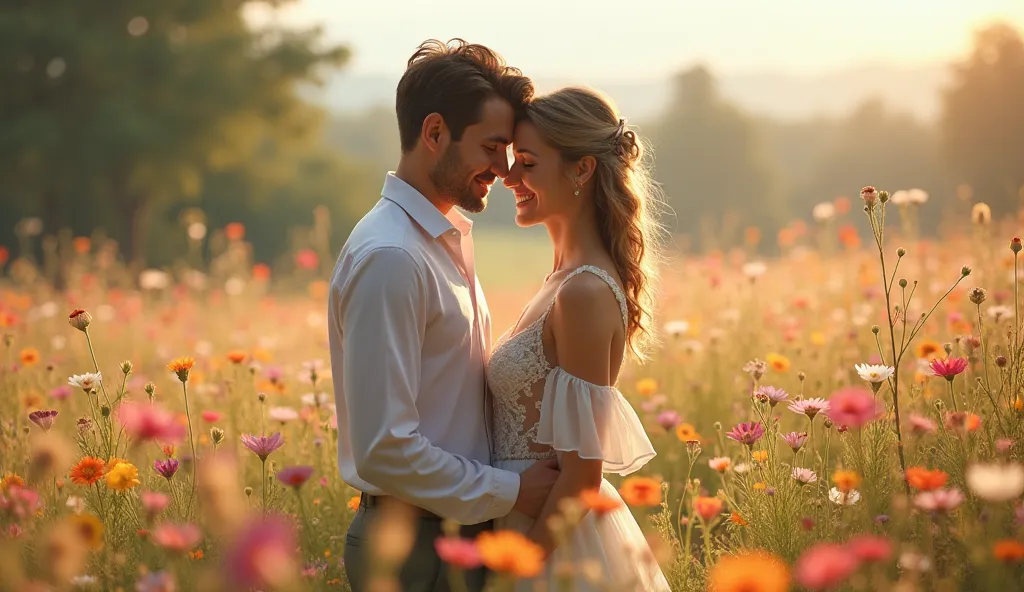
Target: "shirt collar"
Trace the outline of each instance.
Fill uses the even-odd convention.
[[[413,187],[396,176],[393,172],[388,172],[382,190],[382,195],[400,207],[433,238],[439,238],[445,233],[454,229],[463,235],[468,235],[472,228],[472,221],[454,207],[450,209],[447,216],[441,213],[429,200]]]

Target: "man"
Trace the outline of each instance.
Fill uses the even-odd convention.
[[[490,527],[488,522],[513,510],[537,517],[558,473],[553,463],[539,463],[520,475],[490,467],[489,407],[487,403],[484,367],[490,342],[490,315],[476,276],[470,220],[453,206],[472,212],[483,211],[491,184],[508,173],[506,150],[512,139],[516,113],[533,95],[532,83],[490,49],[458,40],[446,44],[433,40],[425,42],[411,58],[396,91],[396,104],[402,152],[397,169],[386,176],[381,200],[355,227],[342,250],[332,277],[329,305],[330,342],[339,428],[338,462],[343,480],[364,493],[346,539],[345,564],[353,592],[365,590],[373,564],[366,542],[388,504],[408,504],[417,515],[415,543],[398,576],[405,591],[448,590],[448,572],[433,548],[444,518],[463,524],[462,536],[469,538]],[[479,590],[485,581],[483,569],[466,575],[471,590]]]

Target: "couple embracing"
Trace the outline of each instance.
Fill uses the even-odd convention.
[[[561,500],[594,491],[621,502],[604,473],[627,475],[644,466],[656,454],[634,410],[614,386],[625,358],[642,355],[650,334],[656,229],[652,213],[658,193],[646,167],[640,140],[601,93],[569,87],[535,98],[532,82],[490,49],[458,41],[426,41],[411,58],[396,91],[396,108],[402,152],[396,170],[385,177],[380,202],[353,228],[332,275],[329,303],[330,344],[339,427],[338,460],[342,479],[362,492],[359,508],[346,536],[345,565],[354,592],[366,591],[370,577],[367,538],[386,509],[400,503],[417,516],[415,546],[398,573],[403,591],[447,591],[448,571],[434,550],[443,520],[456,521],[467,539],[492,528],[519,531],[543,547],[546,563],[539,577],[517,583],[520,590],[558,589],[558,565],[587,563],[592,578],[574,577],[574,590],[668,590],[668,585],[628,507],[600,516],[591,511],[558,543],[548,528],[548,519],[559,514]],[[538,294],[524,306],[520,319],[492,345],[489,311],[477,278],[470,215],[484,210],[490,187],[500,177],[515,196],[517,225],[545,225],[552,242],[555,261]],[[466,574],[470,590],[481,590],[487,573],[482,569]]]

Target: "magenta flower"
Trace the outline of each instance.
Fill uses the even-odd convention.
[[[29,414],[28,418],[45,432],[50,430],[58,413],[56,410],[37,410]]]
[[[736,425],[731,431],[726,434],[727,437],[733,440],[746,445],[750,447],[764,435],[764,427],[758,422],[744,422]]]
[[[780,434],[780,436],[792,449],[796,453],[801,449],[808,439],[808,433],[804,432],[791,432],[784,435]]]
[[[241,441],[247,448],[253,452],[263,461],[274,451],[281,447],[284,443],[283,438],[279,432],[276,432],[270,436],[260,435],[262,436],[244,435],[241,436]]]
[[[936,358],[930,362],[929,367],[935,376],[945,377],[949,382],[953,380],[955,376],[965,371],[968,366],[968,361],[964,358],[954,358],[940,359]]]
[[[785,390],[771,386],[761,386],[755,391],[754,396],[758,401],[769,403],[771,407],[774,407],[775,405],[788,399],[789,395]]]
[[[313,466],[293,466],[279,470],[276,475],[281,482],[296,489],[300,487],[310,478],[314,471]]]
[[[193,549],[202,539],[202,533],[198,526],[193,524],[175,525],[165,523],[160,525],[152,534],[152,540],[158,545],[168,551],[180,553]]]
[[[859,565],[858,559],[844,546],[832,543],[820,543],[807,550],[798,560],[794,568],[795,578],[800,585],[812,591],[826,590],[839,587],[855,572]]]
[[[474,541],[461,538],[451,537],[439,537],[435,542],[435,549],[441,560],[458,568],[465,570],[474,569],[480,566],[482,562],[476,545]]]
[[[789,410],[799,414],[803,414],[812,420],[818,413],[829,410],[829,403],[821,398],[811,398],[802,400],[794,401],[788,406]]]
[[[146,441],[157,440],[162,442],[171,443],[181,441],[186,433],[186,427],[177,421],[176,416],[171,412],[159,406],[146,403],[125,402],[121,404],[117,412],[118,418],[128,435],[138,441]]]
[[[299,565],[295,556],[297,545],[296,535],[290,522],[280,517],[269,517],[264,519],[247,523],[237,537],[232,547],[227,552],[222,564],[228,585],[232,589],[269,588],[283,584],[298,572]]]
[[[893,549],[893,544],[889,539],[882,537],[871,535],[863,534],[854,537],[848,541],[846,545],[850,552],[862,562],[878,562],[887,560],[891,556]]]
[[[682,418],[679,413],[673,410],[667,410],[660,413],[657,418],[657,422],[667,431],[674,429],[678,425],[682,422]]]
[[[146,491],[141,493],[140,499],[143,507],[148,515],[152,518],[161,513],[170,503],[170,498],[165,494],[158,492]]]
[[[71,396],[73,392],[69,385],[62,385],[57,387],[50,390],[49,395],[52,399],[59,400],[64,400]]]
[[[880,409],[876,400],[869,390],[858,387],[847,387],[840,390],[831,397],[828,402],[829,408],[824,412],[834,423],[854,428],[859,428],[880,416]]]
[[[0,516],[8,515],[16,521],[33,517],[42,506],[40,496],[33,490],[17,485],[13,485],[8,488],[6,492],[0,493]]]
[[[913,500],[914,505],[923,510],[933,513],[946,513],[952,511],[962,503],[965,499],[964,495],[958,488],[952,488],[948,489],[941,489],[923,492],[916,495]]]
[[[172,458],[168,458],[166,459],[154,461],[154,468],[156,472],[169,481],[174,475],[179,467],[179,461]]]

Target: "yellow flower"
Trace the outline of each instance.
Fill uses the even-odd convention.
[[[825,344],[827,340],[824,333],[819,331],[811,333],[810,338],[812,344],[818,346],[826,345]]]
[[[685,442],[697,440],[697,441],[701,440],[701,436],[695,431],[695,427],[690,424],[684,423],[676,427],[675,433],[677,437],[681,442]]]
[[[857,488],[861,482],[861,477],[856,471],[837,470],[833,475],[832,479],[839,491],[847,493]]]
[[[767,487],[766,483],[762,482],[757,482],[753,484],[753,489],[757,491],[764,491]]]
[[[491,532],[486,531],[477,536],[476,543],[478,552],[483,563],[494,572],[507,573],[519,578],[530,578],[539,574],[544,564],[544,553],[541,547],[518,532],[503,530]]]
[[[789,359],[780,354],[774,353],[769,353],[766,357],[766,361],[773,370],[780,373],[784,373],[789,371],[791,365]]]
[[[140,484],[138,477],[138,470],[133,464],[125,462],[118,462],[105,476],[107,487],[121,492],[132,488]]]
[[[103,537],[104,527],[99,518],[91,514],[84,513],[82,514],[74,514],[69,517],[69,521],[81,538],[82,542],[90,549],[97,550],[103,546]]]
[[[643,396],[651,396],[658,390],[658,382],[652,378],[645,378],[640,380],[636,384],[636,389],[639,394]]]
[[[755,462],[761,463],[765,462],[768,458],[768,452],[765,450],[752,451],[752,457]]]

